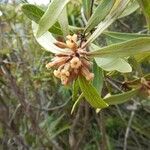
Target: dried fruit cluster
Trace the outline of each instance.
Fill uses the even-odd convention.
[[[86,79],[87,80],[91,80],[94,78],[94,74],[90,72],[91,66],[91,64],[87,56],[87,53],[86,48],[82,49],[80,45],[80,42],[76,34],[72,35],[74,36],[69,35],[65,38],[67,38],[66,43],[60,42],[55,43],[58,47],[66,49],[66,53],[62,53],[55,55],[55,56],[52,60],[52,62],[50,62],[46,65],[47,69],[54,67],[58,69],[54,70],[54,75],[58,78],[60,78],[63,85],[66,85],[71,82],[75,79],[80,75],[83,75]]]

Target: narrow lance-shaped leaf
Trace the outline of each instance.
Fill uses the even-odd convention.
[[[95,11],[90,18],[86,26],[85,31],[85,32],[89,32],[91,30],[101,22],[106,16],[110,11],[115,1],[116,0],[104,0],[100,1],[100,3],[97,7]]]
[[[149,53],[150,51],[150,38],[137,38],[139,39],[135,39],[128,41],[117,44],[115,44],[101,48],[100,49],[90,53],[91,58],[92,57],[96,57],[113,56],[122,57],[135,55],[145,53]]]
[[[81,93],[77,100],[74,102],[71,112],[71,115],[73,113],[78,104],[82,99],[83,97],[84,99],[84,97],[83,93]]]
[[[107,28],[116,20],[126,7],[130,0],[120,0],[122,1],[118,0],[120,1],[117,0],[115,4],[114,5],[114,6],[111,11],[106,17],[98,26],[97,28],[89,38],[85,44],[82,46],[84,47],[89,43],[93,42],[98,36],[102,34],[103,31]]]
[[[39,22],[39,25],[37,33],[37,37],[39,37],[47,31],[48,31],[49,28],[52,27],[52,26],[57,20],[59,16],[68,2],[70,1],[68,0],[54,0],[49,4],[48,8],[42,17]]]
[[[79,85],[78,80],[76,80],[73,82],[72,93],[72,100],[75,101],[77,100],[78,96],[79,89]]]
[[[131,91],[119,94],[113,95],[109,97],[104,99],[104,101],[110,105],[114,105],[123,103],[129,100],[138,93],[139,89],[133,89],[135,90],[131,90]]]
[[[36,6],[32,4],[23,4],[21,8],[23,12],[27,17],[33,21],[35,21],[37,24],[43,15],[44,13],[44,11],[43,10]]]
[[[137,1],[138,0],[135,0],[131,1],[123,12],[118,18],[122,18],[127,16],[131,14],[136,11],[139,7],[139,5]]]
[[[68,20],[66,7],[65,7],[62,12],[58,18],[58,21],[60,25],[63,32],[63,36],[66,37],[68,34],[69,36],[69,25]]]
[[[144,13],[147,23],[149,31],[150,31],[150,1],[148,0],[138,0],[141,7]]]
[[[132,33],[126,33],[118,32],[107,31],[103,32],[104,35],[109,36],[116,39],[124,41],[130,40],[142,37],[150,37],[150,35],[146,34]]]
[[[34,22],[32,22],[32,25],[33,33],[37,41],[44,49],[53,53],[58,54],[64,52],[68,52],[64,49],[62,49],[56,46],[54,43],[56,43],[56,39],[53,37],[51,33],[47,31],[47,32],[42,35],[41,37],[37,38],[36,35],[37,27],[38,27],[36,23]]]
[[[103,70],[99,67],[98,66],[94,60],[93,69],[94,76],[93,83],[94,87],[96,88],[99,93],[101,93],[103,85]]]
[[[84,14],[87,20],[89,19],[92,13],[92,7],[93,3],[92,0],[82,0],[83,6],[83,8]]]
[[[116,57],[103,57],[99,58],[95,58],[95,60],[98,66],[107,71],[115,71],[115,70],[119,72],[126,73],[131,72],[132,70],[132,68],[129,63],[127,63],[124,59]]]
[[[100,57],[95,57],[96,64],[101,68],[104,70],[109,71],[116,71],[114,70],[124,73],[131,72],[132,70],[131,66],[122,58],[120,58],[115,55],[111,56],[103,56],[99,58]],[[93,51],[99,48],[97,45],[91,44],[90,48],[91,50],[92,51]]]
[[[22,10],[25,15],[30,19],[35,22],[38,23],[42,16],[43,16],[44,12],[43,10],[36,6],[31,4],[23,4],[22,6]],[[60,23],[59,25],[58,20],[48,31],[55,34],[59,35],[63,35],[63,33],[61,29],[63,27],[60,27]],[[81,28],[73,26],[69,26],[70,31],[74,32],[72,33],[80,32],[84,30],[84,28]]]
[[[104,101],[100,96],[97,91],[96,88],[92,86],[92,84],[87,81],[84,77],[79,77],[79,84],[82,91],[84,95],[84,96],[86,99],[90,104],[92,106],[95,108],[103,108],[108,107],[108,104],[104,102]]]
[[[23,4],[22,6],[22,10],[25,15],[30,19],[35,22],[38,23],[42,16],[43,16],[44,12],[43,10],[36,6],[31,4]],[[61,35],[63,34],[61,30],[60,26],[58,22],[56,22],[50,29],[49,27],[49,32],[56,34]]]

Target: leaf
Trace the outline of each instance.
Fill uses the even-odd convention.
[[[84,47],[89,43],[93,42],[98,36],[102,34],[102,32],[112,24],[119,16],[124,10],[129,2],[131,0],[117,0],[114,5],[111,11],[110,12],[102,22],[100,22],[97,28],[89,38],[85,44],[82,46]]]
[[[63,31],[63,35],[65,38],[68,34],[69,36],[69,25],[68,20],[66,7],[64,7],[64,8],[58,19],[58,21],[61,27],[61,30]]]
[[[93,87],[91,83],[90,83],[82,76],[80,77],[79,78],[79,83],[82,93],[83,91],[84,96],[88,102],[89,102],[92,107],[97,108],[103,108],[108,107],[108,104],[103,101],[103,100],[98,93],[95,87]]]
[[[139,3],[142,9],[145,16],[147,23],[149,31],[150,29],[150,1],[148,0],[138,0]]]
[[[2,11],[0,11],[0,18],[3,14]]]
[[[70,129],[70,126],[68,125],[65,125],[61,126],[61,128],[56,130],[56,131],[51,134],[53,135],[49,135],[50,137],[50,139],[52,139],[59,135],[61,133],[65,131],[66,130]]]
[[[92,0],[82,0],[83,6],[83,8],[84,14],[87,20],[89,19],[92,13],[92,8],[91,10],[92,4]]]
[[[100,3],[97,7],[95,11],[90,18],[87,24],[84,32],[88,32],[90,31],[102,21],[110,11],[115,1],[113,0],[104,0],[100,1]]]
[[[68,0],[54,0],[49,4],[48,8],[42,17],[39,22],[39,25],[37,33],[37,37],[39,37],[43,35],[47,30],[48,32],[48,29],[52,27],[57,20],[59,16],[68,2],[70,1]]]
[[[23,4],[22,6],[22,10],[25,15],[30,19],[35,22],[38,23],[42,16],[43,16],[44,12],[43,10],[36,6],[31,4]],[[56,34],[61,35],[63,34],[61,30],[60,26],[58,22],[56,22],[49,30],[49,32]]]
[[[79,86],[78,80],[76,80],[73,82],[72,95],[72,100],[75,101],[76,101],[77,97],[78,99]]]
[[[72,26],[69,25],[69,28],[72,33],[83,32],[84,28]]]
[[[53,116],[48,116],[46,120],[43,121],[40,125],[41,128],[47,128],[51,134],[53,132],[61,121],[64,116],[64,114],[61,115],[61,116],[57,118],[58,119],[51,117]]]
[[[51,33],[47,31],[47,32],[42,35],[42,36],[38,38],[36,37],[37,25],[36,23],[32,22],[32,26],[34,35],[38,43],[46,50],[53,53],[57,54],[61,53],[65,53],[66,52],[65,49],[62,49],[56,46],[54,43],[57,42],[55,38],[53,37]]]
[[[127,16],[131,14],[137,10],[139,8],[139,4],[138,4],[137,0],[133,0],[135,1],[131,1],[123,12],[119,17],[120,18],[126,17]]]
[[[95,60],[98,66],[107,71],[113,71],[115,70],[123,73],[132,72],[132,67],[128,64],[130,63],[127,63],[124,59],[120,58],[113,56],[115,57],[107,57],[95,58]]]
[[[42,16],[43,16],[44,12],[43,10],[42,10],[38,7],[34,5],[30,4],[23,4],[21,8],[24,14],[30,19],[36,22],[37,24]]]
[[[146,34],[131,33],[126,33],[118,32],[107,31],[103,32],[104,35],[109,36],[116,39],[124,41],[130,40],[142,37],[150,37],[150,35]]]
[[[134,57],[137,62],[140,63],[144,61],[145,60],[150,60],[150,51],[148,54],[144,54],[146,53],[137,55]]]
[[[110,96],[110,97],[104,99],[104,101],[110,105],[122,104],[123,103],[129,100],[138,93],[139,89],[133,89],[135,90],[131,90],[131,91],[119,94]]]
[[[131,72],[132,70],[131,66],[123,59],[116,56],[108,56],[104,57],[99,57],[101,58],[96,57],[95,60],[97,65],[104,70],[109,71],[114,71],[114,70],[124,73]],[[92,43],[90,48],[93,52],[94,51],[99,48],[99,47],[93,44]]]
[[[132,56],[133,55],[141,54],[150,52],[150,38],[146,38],[142,37],[144,38],[139,38],[124,42],[122,42],[118,44],[112,44],[112,45],[101,48],[100,49],[90,53],[90,56],[95,57],[104,57],[108,56],[113,57],[114,55],[118,57]]]
[[[94,87],[96,88],[99,93],[101,93],[103,85],[103,72],[101,68],[97,66],[96,62],[94,60],[93,69],[94,76],[93,83]]]
[[[72,109],[71,110],[71,115],[73,113],[77,105],[82,99],[84,96],[82,92],[81,94],[78,98],[73,105]]]

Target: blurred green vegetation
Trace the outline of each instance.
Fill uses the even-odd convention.
[[[71,97],[71,87],[63,87],[57,79],[53,77],[52,72],[45,69],[45,64],[51,60],[52,55],[49,53],[44,51],[36,42],[32,33],[30,20],[25,17],[21,10],[21,5],[0,4],[0,10],[3,14],[0,17],[0,69],[0,149],[6,150],[25,149],[37,149],[42,150],[53,149],[60,150],[65,149],[80,150],[99,150],[105,147],[109,150],[122,150],[124,146],[124,142],[126,131],[130,127],[130,132],[127,141],[128,141],[127,148],[129,150],[150,150],[150,103],[146,97],[139,98],[139,95],[127,103],[116,106],[112,106],[104,110],[97,114],[84,100],[72,116],[70,112],[73,104]],[[138,10],[129,16],[115,22],[110,28],[112,31],[135,32],[140,31],[145,33],[145,20],[140,10]],[[73,2],[69,8],[69,25],[84,26],[80,13],[80,2]],[[103,91],[111,89],[113,93],[118,93],[118,90],[113,87],[108,80],[105,79]],[[124,76],[119,73],[114,73],[110,76],[117,80],[122,81],[127,77],[132,79],[131,74]],[[142,62],[142,69],[144,73],[149,72],[148,59]],[[106,41],[103,38],[99,41],[104,45]],[[129,121],[133,115],[131,124],[129,126]],[[132,76],[136,76],[136,72],[133,72]],[[134,115],[132,113],[134,109]]]

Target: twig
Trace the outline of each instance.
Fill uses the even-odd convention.
[[[79,146],[81,142],[82,141],[86,131],[87,131],[87,127],[89,118],[89,107],[87,103],[88,102],[83,103],[85,104],[85,113],[84,120],[83,129],[81,133],[79,138],[78,139],[75,150],[78,150],[80,146]]]
[[[73,149],[74,148],[76,144],[76,140],[75,135],[76,127],[79,121],[81,112],[82,112],[82,103],[80,103],[76,116],[74,120],[73,119],[73,123],[70,130],[69,139],[70,149]]]
[[[102,136],[102,139],[100,143],[100,149],[103,150],[107,150],[107,143],[106,134],[105,125],[105,121],[103,111],[100,112],[100,117],[99,119],[98,114],[95,113],[95,117],[100,131]]]
[[[57,106],[50,108],[41,108],[37,106],[35,106],[31,104],[28,103],[28,105],[36,109],[43,111],[52,111],[63,108],[63,107],[67,105],[71,98],[69,98],[65,103],[59,106]]]
[[[58,150],[62,150],[62,148],[57,144],[56,143],[56,142],[50,139],[49,140],[49,136],[48,138],[47,135],[39,128],[37,120],[35,120],[35,116],[36,116],[34,112],[28,104],[26,100],[23,92],[21,91],[16,82],[16,79],[12,76],[11,72],[9,72],[5,66],[3,66],[3,70],[5,70],[6,79],[7,77],[9,81],[9,83],[14,93],[18,99],[18,100],[22,107],[23,111],[27,118],[29,118],[34,130],[36,130],[34,131],[38,134],[42,133],[40,134],[45,137],[49,143],[50,143]]]
[[[124,141],[124,145],[123,150],[127,150],[127,141],[129,134],[132,122],[135,115],[135,110],[132,110],[128,124],[126,130]]]

